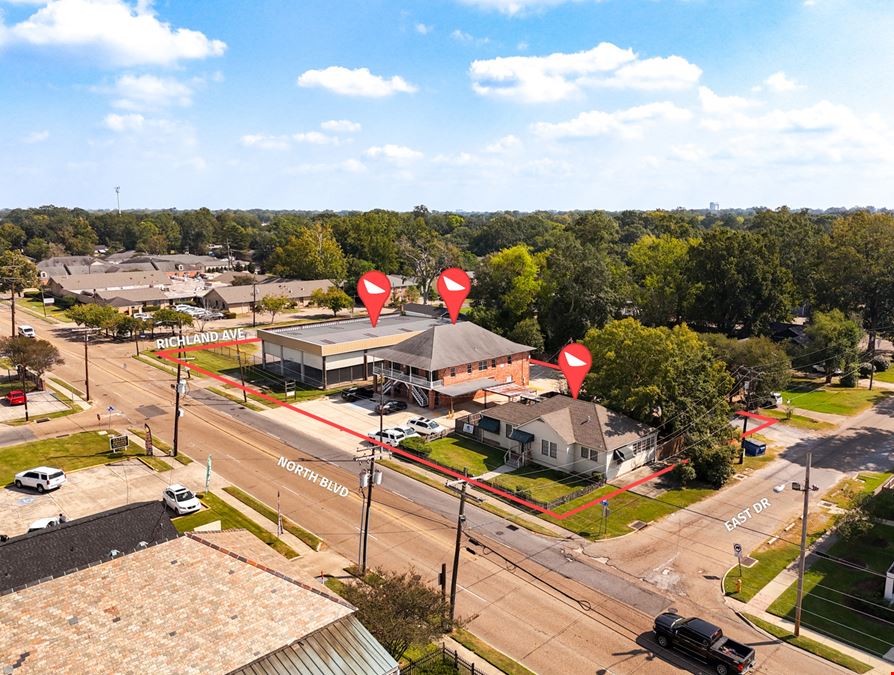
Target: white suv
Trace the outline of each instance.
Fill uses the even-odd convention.
[[[396,427],[385,429],[380,433],[378,430],[367,433],[367,437],[373,440],[393,446],[395,446],[406,438],[418,435],[412,429]]]
[[[164,490],[163,495],[163,500],[168,507],[179,515],[184,515],[198,511],[201,507],[200,501],[191,491],[181,484],[173,484]]]
[[[423,417],[417,417],[409,420],[406,424],[417,432],[421,436],[439,435],[447,433],[447,429],[430,419]]]
[[[29,325],[20,325],[18,328],[18,335],[22,337],[32,338],[36,338],[36,333],[33,327]]]
[[[28,487],[35,489],[40,493],[60,487],[67,481],[64,472],[60,469],[42,466],[15,474],[14,484],[18,488]]]

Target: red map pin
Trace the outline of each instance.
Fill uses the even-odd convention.
[[[592,364],[592,357],[590,351],[585,345],[578,343],[571,343],[562,349],[559,356],[559,365],[568,383],[570,391],[574,399],[577,399],[582,383]]]
[[[471,282],[466,272],[458,268],[448,268],[443,271],[440,276],[437,283],[437,290],[447,306],[452,322],[456,323],[461,307],[466,298],[470,292]]]
[[[359,296],[367,310],[372,326],[376,326],[381,311],[390,296],[391,290],[390,282],[384,273],[374,270],[363,274],[358,281],[357,290]]]

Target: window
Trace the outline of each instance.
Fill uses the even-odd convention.
[[[506,422],[505,429],[505,435],[508,439],[514,430],[514,425],[507,423]]]
[[[507,364],[511,365],[512,363],[512,356],[511,354],[507,356]]]
[[[598,451],[581,445],[580,450],[580,457],[583,459],[588,459],[592,461],[596,461],[598,457]]]
[[[492,368],[496,368],[497,364],[497,362],[496,358],[492,358],[494,359],[491,359],[491,366]]]
[[[541,444],[541,454],[553,458],[557,458],[557,445],[555,442],[551,442],[544,439],[542,439]]]
[[[482,360],[478,362],[478,371],[482,371],[486,370],[487,366],[487,362]]]
[[[451,367],[450,370],[450,375],[451,377],[455,377],[456,375],[456,367]]]
[[[470,364],[467,364],[467,373],[470,374],[472,373],[472,363],[468,363]]]

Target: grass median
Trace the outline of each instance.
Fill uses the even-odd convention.
[[[228,486],[223,488],[223,490],[244,504],[256,511],[270,521],[276,523],[278,519],[276,511],[239,488],[234,486]],[[302,528],[289,519],[283,516],[283,529],[296,537],[315,551],[319,551],[324,544],[323,540],[312,533]]]
[[[827,660],[842,666],[856,673],[866,673],[872,670],[872,666],[858,660],[822,643],[803,636],[796,637],[788,630],[749,614],[742,614],[754,625],[777,638],[787,643]]]
[[[236,509],[230,506],[210,492],[201,496],[200,500],[207,508],[196,513],[175,518],[172,521],[179,533],[193,530],[197,527],[220,520],[222,530],[231,529],[245,529],[276,551],[289,559],[298,558],[298,553],[284,542]]]
[[[858,388],[843,387],[837,384],[827,385],[820,379],[795,378],[787,388],[781,392],[782,398],[786,401],[790,400],[793,407],[816,412],[841,415],[854,415],[876,404],[888,396],[891,392]]]

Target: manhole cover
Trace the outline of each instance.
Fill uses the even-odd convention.
[[[518,526],[511,524],[510,524],[506,526],[506,529],[513,531],[517,531],[519,528]]]
[[[637,520],[629,524],[629,527],[637,531],[642,529],[647,526],[647,523],[643,522],[644,521]]]
[[[145,405],[137,408],[136,407],[136,411],[142,415],[147,418],[157,417],[165,414],[165,410],[160,407],[156,405]]]

